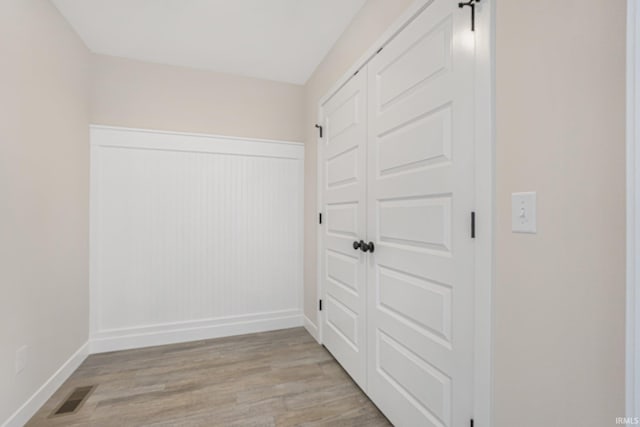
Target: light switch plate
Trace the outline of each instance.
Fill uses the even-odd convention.
[[[536,214],[536,192],[512,193],[512,231],[522,233],[537,233]]]

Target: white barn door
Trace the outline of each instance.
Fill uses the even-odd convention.
[[[323,320],[323,342],[326,347],[342,365],[361,388],[366,389],[366,254],[353,245],[365,238],[366,228],[366,88],[366,73],[361,72],[351,79],[344,87],[322,106],[324,136],[322,153],[323,183],[322,196],[323,204],[322,209],[325,218],[322,230],[322,252],[324,301]]]
[[[368,394],[396,426],[468,426],[472,411],[472,400],[474,248],[470,233],[470,215],[474,207],[473,47],[468,45],[471,36],[469,10],[459,11],[456,1],[435,0],[370,62],[368,68],[368,236],[375,244],[375,252],[368,256],[368,338]]]

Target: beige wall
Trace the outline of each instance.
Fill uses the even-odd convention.
[[[91,123],[98,124],[248,137],[297,141],[303,141],[303,87],[301,86],[226,74],[144,62],[101,55],[92,55]]]
[[[495,423],[496,427],[585,426],[615,426],[615,416],[623,416],[624,394],[625,192],[625,0],[593,0],[574,2],[547,0],[503,0],[497,4],[496,82],[497,162],[496,280],[494,298],[495,332]],[[533,190],[538,192],[538,235],[511,234],[510,226],[510,193]]]
[[[88,338],[88,101],[88,51],[50,2],[45,0],[1,0],[0,5],[0,336],[0,424],[4,421],[38,389]],[[14,374],[15,351],[22,345],[28,345],[28,366],[19,376]]]
[[[305,115],[303,119],[303,125],[305,148],[305,225],[304,283],[305,285],[304,312],[311,322],[316,323],[317,313],[317,212],[317,183],[316,179],[317,167],[317,129],[313,128],[317,122],[319,101],[333,85],[366,51],[409,6],[414,0],[368,0],[307,82],[305,88]]]

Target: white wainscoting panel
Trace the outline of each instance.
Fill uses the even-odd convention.
[[[302,325],[303,179],[303,144],[93,126],[91,127],[91,351],[96,352],[169,343]]]

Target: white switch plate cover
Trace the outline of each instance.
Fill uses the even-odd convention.
[[[536,214],[536,192],[512,193],[512,231],[522,233],[537,233]]]

